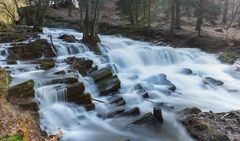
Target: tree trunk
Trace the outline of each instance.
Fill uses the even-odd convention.
[[[149,0],[148,3],[148,29],[150,29],[151,23],[151,0]]]
[[[134,14],[133,10],[134,12],[133,7],[133,5],[131,3],[130,7],[129,11],[130,9],[129,14],[129,20],[131,25],[135,25]]]
[[[84,30],[82,42],[88,45],[89,45],[90,50],[94,51],[96,53],[100,54],[101,52],[100,48],[98,48],[98,43],[100,42],[100,38],[98,36],[98,24],[100,9],[100,0],[96,0],[95,7],[93,10],[92,2],[91,0],[87,0],[86,11],[86,15],[84,23]]]
[[[227,20],[229,5],[229,0],[224,0],[224,6],[223,15],[222,24],[225,25],[227,24]]]
[[[233,4],[233,8],[231,17],[230,22],[227,27],[226,30],[228,30],[232,25],[236,17],[236,16],[238,13],[240,6],[240,2],[238,1],[234,1]],[[234,8],[235,6],[236,4],[236,8]]]
[[[201,35],[203,20],[203,8],[204,4],[203,6],[203,0],[199,0],[198,7],[196,12],[197,16],[196,14],[197,18],[196,30],[198,31],[198,35],[200,36]]]
[[[170,31],[173,32],[174,32],[175,24],[175,0],[171,0],[170,14],[171,18],[171,24]]]
[[[177,29],[181,29],[180,22],[180,11],[181,13],[180,8],[180,0],[176,0],[176,9],[175,13],[176,11],[176,15],[175,28]]]
[[[49,4],[50,0],[38,0],[36,7],[38,8],[36,8],[37,12],[36,10],[36,15],[35,17],[33,30],[35,31],[42,32],[42,30],[44,23],[45,17]]]
[[[83,23],[84,19],[83,16],[84,18],[83,13],[84,15],[83,10],[83,0],[79,0],[79,6],[80,18],[81,22],[80,25],[80,29],[83,29],[84,25],[84,21]]]

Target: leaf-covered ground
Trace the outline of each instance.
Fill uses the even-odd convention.
[[[41,136],[40,128],[38,126],[37,120],[35,115],[33,115],[33,113],[29,111],[24,111],[17,106],[18,105],[13,105],[6,100],[5,95],[6,95],[10,80],[10,78],[6,72],[2,69],[0,69],[0,120],[0,140],[3,141],[41,141],[45,139]]]

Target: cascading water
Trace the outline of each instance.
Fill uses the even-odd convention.
[[[82,34],[73,30],[44,28],[44,32],[40,38],[47,39],[50,43],[49,35],[52,35],[54,44],[57,50],[56,67],[47,71],[40,70],[38,66],[29,64],[31,62],[20,62],[16,65],[11,65],[9,70],[12,70],[13,80],[13,85],[27,79],[35,79],[36,98],[40,103],[39,107],[40,123],[41,128],[49,134],[54,134],[60,129],[63,133],[63,141],[113,141],[121,139],[135,141],[189,141],[193,140],[186,132],[182,125],[176,121],[176,114],[163,107],[163,112],[164,122],[158,130],[149,129],[141,126],[137,127],[130,125],[137,118],[118,118],[102,119],[97,116],[97,113],[110,110],[112,106],[95,101],[96,107],[95,111],[87,112],[81,107],[71,103],[66,102],[66,94],[65,84],[51,84],[51,78],[54,79],[53,72],[64,69],[68,71],[69,67],[63,60],[71,56],[83,57],[93,60],[94,64],[100,68],[111,65],[121,81],[121,87],[119,94],[125,99],[126,103],[125,108],[127,109],[135,107],[139,107],[142,115],[147,112],[151,112],[154,106],[153,102],[175,107],[175,111],[188,107],[196,106],[204,110],[211,110],[217,112],[235,110],[240,108],[239,81],[231,76],[228,70],[231,66],[221,64],[214,55],[207,54],[197,49],[189,49],[187,48],[177,49],[166,46],[157,46],[149,43],[136,41],[125,38],[113,36],[101,36],[102,42],[100,46],[103,53],[102,55],[97,55],[90,51],[85,45],[78,43],[67,43],[57,38],[63,34],[74,35],[77,39],[81,39]],[[94,98],[104,101],[109,97],[99,96],[99,92],[91,78],[82,76],[75,72],[67,74],[78,76],[79,80],[85,83],[87,93],[91,93]],[[211,77],[224,82],[224,86],[217,86],[205,85],[202,80],[206,77]],[[145,100],[136,92],[135,87],[139,84],[148,90],[149,100]],[[162,80],[165,75],[170,82],[176,86],[176,92],[169,92],[165,85],[162,84]],[[193,73],[188,75],[183,72],[190,69]],[[24,69],[27,65],[29,69]],[[6,65],[3,61],[2,66]],[[1,58],[7,55],[1,55]]]

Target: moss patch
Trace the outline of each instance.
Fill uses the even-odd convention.
[[[28,141],[22,137],[22,136],[18,134],[14,134],[16,135],[8,136],[0,137],[0,141]]]
[[[218,57],[221,62],[230,64],[234,64],[234,63],[238,58],[239,56],[233,53],[229,52],[224,52],[220,54],[219,57]]]

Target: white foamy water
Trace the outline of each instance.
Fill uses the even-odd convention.
[[[208,54],[196,49],[190,49],[186,48],[178,49],[165,46],[156,46],[149,43],[136,41],[125,38],[113,36],[101,36],[102,42],[100,46],[103,53],[102,55],[96,55],[92,52],[84,45],[80,43],[67,43],[57,38],[61,35],[65,34],[74,35],[77,39],[81,39],[82,34],[73,30],[45,28],[41,37],[50,41],[49,35],[52,35],[54,44],[58,54],[56,68],[46,71],[39,70],[33,65],[27,65],[27,63],[20,63],[9,67],[13,72],[13,83],[17,83],[29,79],[34,79],[36,84],[36,97],[40,104],[40,127],[49,134],[55,134],[59,129],[63,131],[63,141],[115,141],[121,139],[136,141],[189,141],[193,140],[186,132],[183,126],[176,121],[176,116],[173,112],[163,109],[164,122],[160,129],[155,130],[140,126],[134,126],[129,124],[139,118],[134,117],[128,118],[118,118],[102,119],[97,116],[97,113],[105,112],[111,109],[111,105],[96,102],[96,111],[87,112],[81,107],[72,103],[65,102],[65,93],[64,84],[56,85],[47,85],[51,82],[49,78],[57,77],[52,75],[55,70],[69,69],[63,60],[70,56],[84,57],[93,60],[95,65],[101,68],[111,65],[114,71],[121,81],[121,87],[119,94],[125,99],[126,103],[125,108],[128,109],[135,107],[139,107],[142,115],[148,112],[152,112],[154,105],[141,97],[134,88],[136,85],[141,84],[148,92],[150,97],[149,100],[156,103],[163,103],[175,107],[175,111],[182,110],[183,108],[196,106],[205,111],[211,110],[217,112],[236,110],[240,108],[240,87],[239,89],[240,81],[231,76],[228,71],[231,66],[220,63],[217,59],[215,55]],[[93,81],[88,77],[83,77],[75,72],[69,75],[79,76],[79,80],[84,82],[86,87],[86,91],[91,93],[94,98],[106,101],[107,97],[101,97]],[[223,86],[215,86],[203,84],[202,78],[209,77],[225,82]],[[164,73],[168,80],[177,87],[176,92],[170,92],[163,83],[162,77]],[[181,72],[186,68],[191,69],[193,73],[188,75]],[[28,69],[18,69],[22,67]]]

